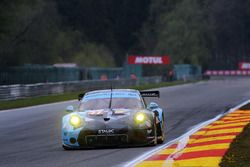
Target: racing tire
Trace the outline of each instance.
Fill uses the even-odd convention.
[[[164,115],[162,115],[162,123],[159,123],[157,126],[157,142],[158,144],[162,144],[164,142],[165,138],[164,130],[165,128],[164,122],[165,124],[164,119]]]

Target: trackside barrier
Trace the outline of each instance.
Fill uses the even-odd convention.
[[[228,80],[233,79],[233,80],[245,78],[250,78],[250,70],[208,70],[206,71],[205,71],[204,75],[205,77],[209,77],[209,79],[214,80]]]
[[[86,91],[98,89],[106,89],[111,87],[116,88],[127,88],[131,86],[141,85],[143,84],[160,83],[161,81],[161,77],[159,76],[156,76],[152,77],[145,77],[135,80],[126,79],[114,80],[108,80],[104,81],[98,80],[76,81],[67,82],[45,83],[32,84],[22,85],[8,85],[0,86],[0,100],[12,100],[25,98],[29,97],[33,97],[49,95],[54,94],[61,94],[66,92],[81,91]]]
[[[204,74],[208,76],[250,76],[250,70],[207,70]]]

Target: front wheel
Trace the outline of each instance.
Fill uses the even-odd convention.
[[[158,123],[157,128],[157,141],[160,145],[161,144],[164,142],[165,138],[164,130],[165,128],[164,115],[162,115],[162,119],[161,123]]]

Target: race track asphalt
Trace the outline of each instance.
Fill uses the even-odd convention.
[[[19,109],[4,111],[0,111],[0,167],[26,167],[30,166],[35,167],[45,167],[49,166],[56,167],[99,167],[122,166],[136,157],[156,147],[115,148],[69,151],[64,151],[61,146],[60,135],[60,124],[62,112],[69,104],[76,104],[76,102],[66,102]],[[199,123],[210,119],[236,105],[246,100],[250,99],[250,79],[240,79],[238,80],[205,81],[197,83],[164,88],[160,88],[161,99],[151,99],[160,104],[165,110],[165,117],[167,129],[166,134],[167,138],[166,142],[176,138],[183,134],[193,126]]]

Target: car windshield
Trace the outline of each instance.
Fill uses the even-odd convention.
[[[139,95],[135,93],[112,92],[112,97],[111,108],[114,109],[143,109],[144,107],[144,105]],[[88,95],[84,97],[80,104],[79,109],[80,111],[87,110],[96,110],[109,108],[110,102],[110,92],[108,93],[101,93],[92,95]]]

